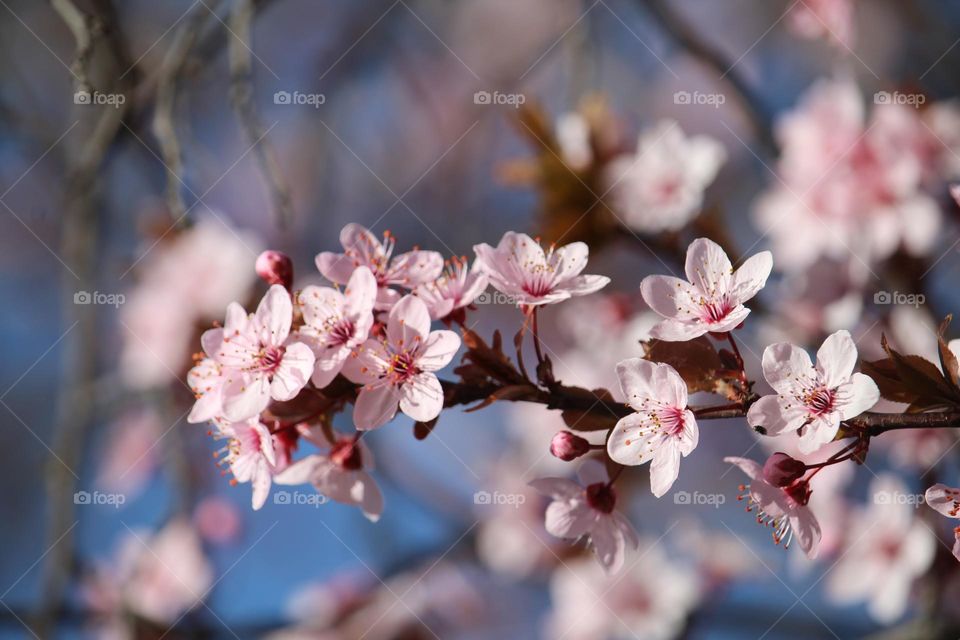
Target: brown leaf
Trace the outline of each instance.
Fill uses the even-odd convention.
[[[682,342],[669,342],[657,340],[651,340],[645,343],[646,359],[655,362],[670,364],[680,374],[687,386],[690,393],[701,391],[714,392],[717,388],[718,371],[725,368],[721,358],[714,346],[707,337],[703,336],[693,340]]]
[[[921,398],[936,398],[953,403],[957,402],[960,397],[956,389],[948,383],[944,376],[933,363],[917,355],[902,355],[890,347],[885,335],[881,336],[881,345],[888,354],[893,362],[900,382],[907,389],[914,392]]]
[[[499,388],[478,404],[471,407],[464,411],[471,412],[476,411],[490,405],[499,400],[518,400],[525,399],[536,393],[536,388],[528,384],[520,384],[516,385],[510,385]]]
[[[416,422],[414,425],[414,437],[418,440],[423,440],[433,431],[438,421],[439,416],[427,422]]]
[[[565,410],[560,413],[566,425],[571,429],[577,431],[599,431],[612,429],[618,423],[618,418],[605,411],[601,411]]]
[[[891,358],[875,361],[862,361],[861,366],[861,371],[875,381],[883,398],[890,401],[909,404],[914,402],[919,398],[918,394],[907,389],[901,382],[895,364]]]

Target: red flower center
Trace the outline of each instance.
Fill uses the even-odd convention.
[[[616,503],[616,494],[614,488],[607,483],[595,483],[590,485],[586,489],[586,499],[590,507],[600,512],[608,514],[613,511]]]

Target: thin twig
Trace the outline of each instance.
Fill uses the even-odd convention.
[[[276,222],[281,229],[287,229],[293,216],[292,202],[288,186],[283,176],[273,150],[266,138],[266,131],[253,102],[251,22],[256,9],[254,0],[237,0],[229,20],[230,32],[228,48],[231,77],[231,101],[250,144],[255,145],[254,152],[262,176],[268,189]]]

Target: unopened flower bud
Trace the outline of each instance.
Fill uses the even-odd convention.
[[[765,463],[762,472],[763,479],[767,482],[778,487],[785,487],[791,484],[799,478],[802,477],[806,470],[806,465],[802,462],[793,458],[786,453],[778,452],[771,455]]]
[[[564,461],[571,461],[583,455],[589,451],[590,447],[590,443],[585,439],[576,435],[569,431],[564,430],[558,432],[553,438],[551,442],[550,449],[551,454]]]
[[[293,267],[291,259],[285,254],[277,251],[268,250],[261,253],[258,257],[255,264],[255,268],[257,275],[270,285],[279,284],[290,290],[293,282]]]

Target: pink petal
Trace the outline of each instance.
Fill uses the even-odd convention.
[[[300,485],[312,482],[318,464],[326,458],[317,454],[313,454],[305,457],[291,464],[282,471],[273,477],[273,482],[280,485]]]
[[[429,312],[424,302],[415,296],[407,294],[390,311],[387,327],[387,339],[393,347],[413,348],[416,341],[425,341],[430,333],[430,319]]]
[[[298,297],[302,310],[304,320],[306,324],[316,328],[319,333],[324,333],[324,324],[328,318],[342,316],[346,301],[342,293],[330,287],[320,287],[311,285],[304,288]]]
[[[732,266],[727,256],[721,247],[713,241],[706,238],[698,238],[691,243],[686,253],[685,271],[688,281],[698,288],[702,293],[708,294],[715,292],[722,294],[729,291],[732,278]]]
[[[800,380],[808,379],[814,376],[815,370],[808,354],[801,348],[786,342],[769,345],[765,350],[762,357],[762,366],[765,379],[778,393],[786,396],[793,395],[794,390]]]
[[[608,516],[601,516],[590,533],[590,542],[599,561],[607,574],[611,575],[620,571],[624,564],[626,543],[622,532],[613,519]]]
[[[384,384],[376,387],[362,389],[359,394],[354,409],[354,422],[357,430],[367,430],[377,428],[390,421],[395,415],[400,397],[400,391],[394,385]]]
[[[378,287],[376,278],[367,266],[360,266],[351,275],[344,293],[346,314],[354,318],[369,316],[372,312],[376,301]]]
[[[768,395],[762,397],[750,407],[747,417],[748,424],[752,427],[763,427],[765,435],[774,436],[791,431],[796,431],[804,424],[807,414],[802,405],[790,398],[786,398],[776,395]]]
[[[838,395],[850,398],[839,407],[843,419],[852,418],[874,407],[880,398],[879,390],[875,382],[867,375],[860,373],[854,373],[848,382],[838,387]]]
[[[305,344],[301,342],[294,342],[286,346],[285,352],[279,366],[273,376],[271,387],[271,395],[275,400],[283,401],[292,400],[309,381],[314,370],[315,357],[311,349]]]
[[[260,338],[263,343],[276,346],[282,345],[288,335],[292,321],[292,304],[290,295],[282,285],[272,285],[258,306],[255,316],[255,320],[260,330]]]
[[[772,253],[765,251],[748,258],[734,273],[730,294],[740,303],[746,302],[752,298],[764,287],[772,269],[773,263]]]
[[[657,393],[653,383],[655,363],[641,358],[630,358],[616,364],[616,374],[619,380],[621,388],[628,404],[635,409],[640,410],[645,407],[644,401],[656,398]]]
[[[545,528],[551,535],[561,538],[577,538],[589,532],[596,519],[596,512],[592,509],[582,500],[572,501],[554,501],[549,504],[545,513]]]
[[[661,497],[671,488],[678,477],[680,465],[680,452],[678,447],[673,441],[668,441],[656,451],[650,466],[650,473],[651,491],[655,497]]]
[[[315,264],[322,275],[331,282],[338,284],[345,284],[349,279],[356,267],[356,263],[354,259],[342,253],[326,252],[320,252],[315,259]]]
[[[849,332],[845,330],[840,330],[828,336],[818,351],[816,367],[822,373],[824,383],[829,387],[835,387],[849,380],[857,361],[857,348]]]
[[[810,559],[815,559],[818,552],[818,546],[822,536],[820,527],[811,510],[806,507],[798,507],[790,517],[790,524],[794,536],[801,548]]]
[[[203,350],[207,357],[214,358],[219,351],[222,344],[224,333],[224,329],[220,328],[213,328],[204,332],[201,337],[201,345]]]
[[[699,298],[701,294],[697,291],[687,282],[672,276],[653,275],[645,277],[642,281],[640,289],[643,299],[652,310],[663,317],[690,320],[695,319],[695,310],[691,302]]]
[[[598,291],[611,282],[609,277],[598,275],[581,275],[563,283],[561,286],[573,296],[578,296],[587,295]]]
[[[402,254],[393,259],[391,263],[388,278],[389,283],[399,285],[409,289],[415,288],[419,285],[432,281],[439,277],[443,270],[443,257],[435,251],[421,251],[417,250]]]
[[[840,415],[837,411],[819,417],[809,422],[800,438],[797,442],[797,447],[800,452],[804,454],[810,454],[816,452],[822,447],[834,440],[839,429],[840,425]]]
[[[684,412],[684,426],[677,440],[677,445],[680,452],[684,457],[688,455],[697,447],[699,440],[699,429],[694,415],[692,411],[688,410]]]
[[[650,337],[657,339],[670,342],[675,342],[692,340],[705,334],[712,330],[710,326],[704,323],[696,322],[686,322],[675,320],[667,319],[660,322],[650,329]]]
[[[762,476],[762,466],[758,463],[752,460],[740,457],[725,457],[722,461],[738,466],[749,478],[754,479]]]
[[[384,373],[390,356],[381,342],[376,339],[369,339],[357,349],[356,354],[348,357],[343,365],[342,372],[350,381],[360,384],[368,384],[377,381]]]
[[[265,463],[263,461],[251,480],[252,490],[252,508],[257,511],[263,506],[269,494],[271,483],[271,477]]]
[[[361,264],[372,265],[384,256],[384,249],[379,239],[372,232],[361,225],[354,223],[348,223],[340,232],[340,243],[347,252],[356,254]]]
[[[404,414],[417,421],[426,422],[436,418],[440,413],[443,407],[444,395],[442,387],[436,376],[429,372],[422,372],[401,386],[399,406]]]
[[[438,330],[430,333],[425,342],[418,357],[417,364],[424,371],[436,371],[447,365],[453,358],[461,345],[461,338],[455,332],[446,330]]]
[[[312,375],[310,379],[315,387],[322,389],[328,385],[341,371],[351,352],[347,347],[339,347],[341,348],[326,350],[316,358]]]
[[[556,267],[555,278],[558,283],[563,283],[579,275],[587,265],[589,253],[588,246],[582,242],[573,242],[554,250],[552,258]],[[568,288],[565,284],[564,288]]]
[[[383,511],[384,502],[382,494],[376,482],[373,477],[366,473],[361,471],[354,472],[356,478],[353,493],[365,517],[372,522],[377,522]]]
[[[634,466],[644,464],[651,459],[662,438],[659,434],[649,429],[651,422],[651,417],[644,413],[635,413],[620,419],[607,440],[607,451],[610,458],[621,465]]]
[[[234,422],[240,422],[257,416],[268,406],[270,399],[270,383],[266,375],[254,374],[245,379],[239,378],[226,385],[223,392],[223,409],[225,417]]]

